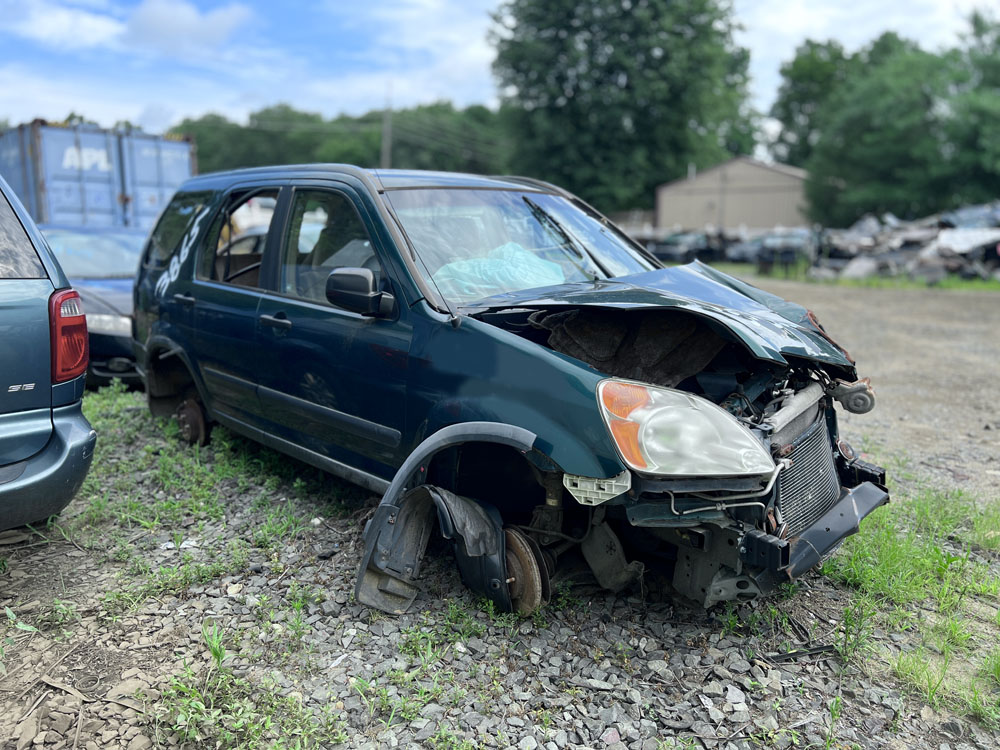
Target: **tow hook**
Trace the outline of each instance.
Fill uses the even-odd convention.
[[[836,400],[849,412],[857,414],[863,414],[871,411],[875,405],[875,395],[868,378],[864,378],[852,383],[841,380],[837,380],[832,386],[827,388],[827,393]]]

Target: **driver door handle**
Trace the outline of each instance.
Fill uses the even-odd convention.
[[[287,318],[283,313],[278,313],[278,315],[274,316],[263,314],[258,317],[262,325],[267,326],[284,329],[292,328],[292,321]]]
[[[172,298],[177,302],[187,305],[193,305],[195,302],[195,297],[187,293],[175,293]]]

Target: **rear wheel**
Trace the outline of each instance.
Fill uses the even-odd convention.
[[[180,429],[181,436],[187,443],[202,446],[207,445],[209,438],[209,425],[202,404],[195,398],[189,397],[182,402],[178,408],[176,416]]]

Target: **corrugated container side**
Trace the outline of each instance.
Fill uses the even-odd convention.
[[[178,141],[142,133],[124,132],[119,134],[119,144],[121,151],[125,219],[129,225],[149,229],[153,224],[176,190],[193,172],[191,143],[184,141]]]
[[[47,196],[48,209],[39,220],[43,222],[73,225],[112,226],[121,224],[121,210],[118,199],[119,166],[115,135],[111,132],[84,126],[63,127],[43,126],[40,130],[41,173],[44,181],[39,191]]]
[[[37,222],[85,226],[133,226],[149,229],[181,183],[194,173],[193,144],[130,131],[103,130],[91,125],[57,126],[37,121],[0,133],[0,171]]]

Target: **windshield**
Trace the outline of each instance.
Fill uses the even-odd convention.
[[[72,278],[98,278],[131,277],[135,275],[146,237],[144,233],[109,230],[101,232],[84,232],[52,228],[43,228],[43,233],[66,275]]]
[[[418,256],[420,270],[450,303],[460,305],[487,297],[527,289],[627,275],[657,268],[619,232],[560,196],[541,193],[498,190],[434,189],[389,190],[386,194]]]

